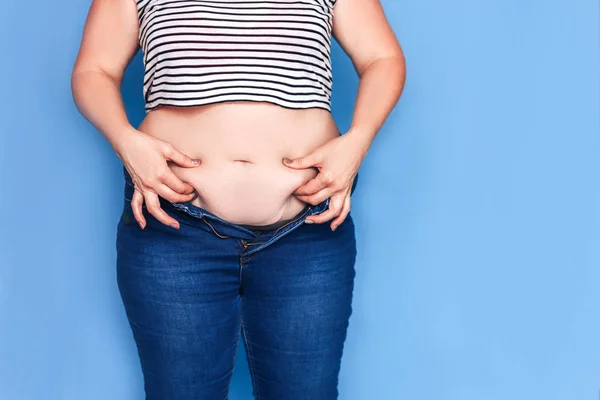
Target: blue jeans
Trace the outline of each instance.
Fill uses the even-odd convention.
[[[329,199],[316,206],[308,206],[293,219],[277,229],[259,232],[225,221],[205,210],[189,203],[171,203],[160,197],[161,207],[180,223],[180,230],[164,225],[143,209],[148,226],[142,231],[133,216],[130,201],[134,189],[130,176],[123,167],[125,178],[123,212],[117,228],[117,279],[119,289],[137,348],[143,374],[146,399],[175,400],[227,400],[238,342],[241,336],[246,350],[255,398],[259,400],[332,400],[338,397],[338,376],[350,314],[355,272],[356,245],[353,220],[350,214],[334,232],[327,224],[304,224],[304,218],[327,210]]]

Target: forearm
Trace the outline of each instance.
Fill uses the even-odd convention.
[[[360,76],[358,91],[351,126],[347,134],[351,135],[359,147],[366,153],[373,140],[401,96],[404,87],[406,72],[404,56],[393,56],[379,59],[370,64]]]
[[[135,132],[128,119],[126,114],[120,89],[120,83],[105,73],[99,70],[86,70],[73,73],[71,81],[72,92],[75,103],[80,112],[107,140],[121,159],[120,153],[124,140]]]

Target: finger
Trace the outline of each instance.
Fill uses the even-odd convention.
[[[172,227],[178,229],[179,225],[178,221],[168,215],[160,206],[159,198],[157,194],[153,192],[145,192],[144,194],[146,205],[147,210],[159,221],[164,224]]]
[[[153,188],[158,195],[163,198],[173,203],[185,202],[190,201],[195,197],[195,192],[187,194],[183,194],[175,192],[169,187],[163,184],[159,184]]]
[[[168,159],[172,161],[176,164],[182,167],[195,167],[201,164],[201,160],[197,159],[193,159],[183,153],[174,146],[168,143],[163,151],[163,155]]]
[[[298,195],[310,196],[318,192],[323,189],[328,187],[334,192],[338,191],[341,185],[337,184],[334,178],[334,175],[328,171],[322,171],[314,178],[310,181],[304,185],[296,189],[294,193]]]
[[[142,205],[144,200],[143,194],[137,189],[135,189],[132,198],[130,202],[135,219],[139,224],[141,229],[144,229],[146,225],[146,221],[143,215],[142,209]]]
[[[183,181],[176,175],[175,175],[171,169],[167,167],[164,175],[159,178],[159,180],[174,191],[181,194],[189,194],[194,192],[195,188],[191,185]]]
[[[316,177],[310,180],[310,181],[299,187],[294,191],[294,194],[303,196],[307,196],[312,195],[323,189],[327,186],[319,176],[318,174]]]
[[[331,224],[331,228],[333,232],[339,225],[341,225],[346,218],[350,211],[351,207],[351,197],[349,193],[347,193],[345,198],[343,207],[339,215],[335,218]]]
[[[331,198],[329,206],[327,210],[320,214],[307,217],[306,220],[316,223],[323,223],[330,220],[335,217],[338,216],[342,208],[343,202],[343,198],[339,196],[335,196]]]
[[[317,205],[333,195],[336,192],[330,187],[326,187],[315,194],[308,196],[296,196],[298,199],[304,202],[308,203],[312,205]]]
[[[292,159],[287,158],[283,158],[283,163],[287,166],[294,169],[303,169],[316,166],[321,162],[320,156],[317,152],[313,152],[303,157]]]

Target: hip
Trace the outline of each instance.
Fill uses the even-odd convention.
[[[117,246],[120,252],[131,252],[144,257],[155,251],[167,254],[178,254],[180,250],[195,248],[199,245],[211,254],[215,246],[224,246],[229,255],[241,260],[253,257],[255,253],[281,242],[282,238],[287,237],[286,246],[291,246],[285,253],[291,255],[296,247],[313,246],[311,253],[320,253],[329,254],[333,251],[340,251],[344,254],[352,254],[356,251],[355,247],[354,224],[351,212],[334,232],[325,224],[304,224],[307,217],[325,212],[329,206],[329,198],[316,205],[307,205],[291,219],[283,222],[272,228],[255,230],[244,225],[236,224],[221,218],[207,210],[193,205],[189,202],[183,203],[172,203],[163,198],[159,198],[161,206],[166,213],[179,222],[179,229],[160,223],[144,206],[142,212],[148,224],[142,230],[134,220],[133,211],[130,203],[134,190],[133,182],[124,167],[125,180],[123,211],[118,225]],[[302,249],[297,252],[300,258],[305,255]]]

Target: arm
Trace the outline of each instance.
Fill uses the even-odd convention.
[[[85,25],[80,48],[71,76],[71,84],[74,101],[79,111],[108,141],[134,180],[136,188],[132,202],[133,212],[141,227],[145,227],[145,220],[142,214],[142,204],[145,200],[149,212],[163,223],[178,227],[177,221],[164,212],[160,207],[158,195],[172,201],[189,201],[194,195],[192,186],[182,181],[172,172],[167,163],[169,159],[184,167],[192,167],[196,165],[192,160],[169,144],[137,130],[131,126],[127,118],[120,90],[124,72],[138,49],[138,33],[139,25],[135,0],[93,0]]]
[[[116,151],[119,158],[124,139],[134,134],[126,115],[120,90],[123,76],[125,70],[138,49],[138,27],[135,1],[127,0],[95,0],[92,4],[85,24],[80,49],[72,72],[71,83],[74,101],[81,114],[98,129]]]
[[[405,62],[402,50],[385,16],[379,0],[337,0],[334,12],[333,35],[350,58],[360,79],[351,127],[345,134],[329,142],[303,157],[292,160],[283,160],[287,166],[293,168],[317,167],[320,173],[313,179],[295,191],[298,198],[314,205],[330,197],[330,208],[321,214],[307,218],[308,222],[322,223],[334,218],[330,226],[334,229],[342,223],[350,211],[350,197],[352,182],[377,133],[400,97],[404,87],[405,77]]]
[[[403,52],[399,43],[386,18],[379,0],[337,0],[333,30],[333,35],[343,49],[350,57],[356,71],[360,78],[351,127],[347,133],[353,136],[357,143],[361,143],[366,153],[375,136],[399,99],[404,87],[406,72],[405,60]]]

